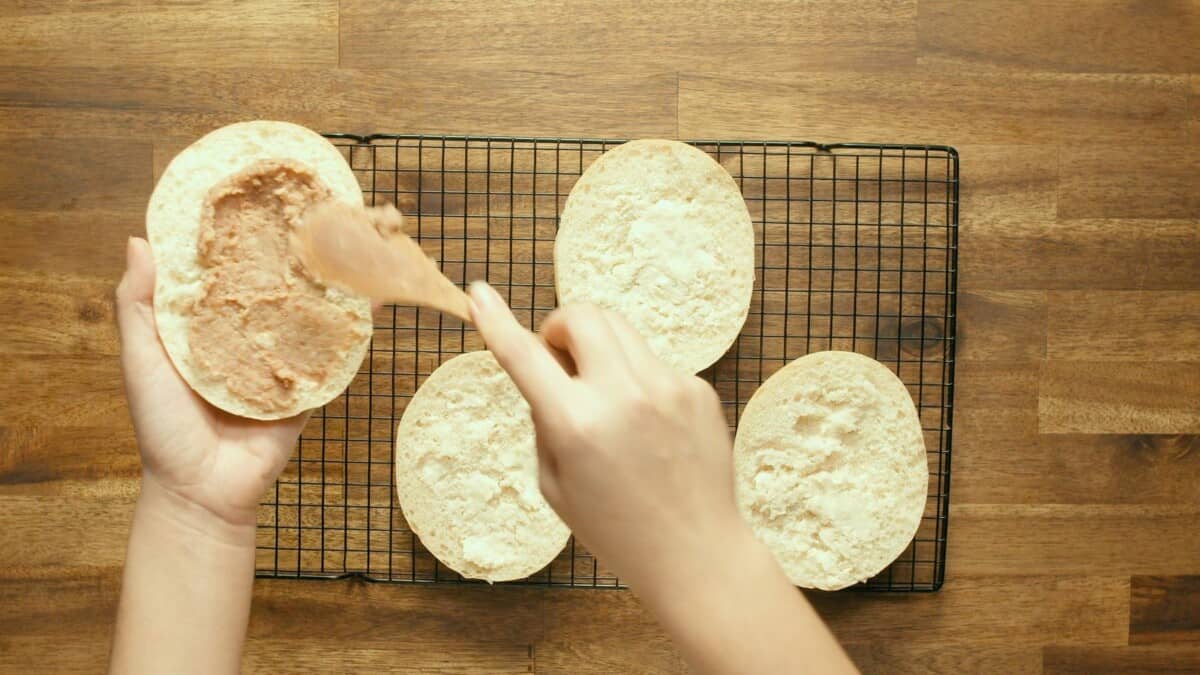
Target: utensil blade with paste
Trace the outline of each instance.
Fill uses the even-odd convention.
[[[403,232],[403,216],[394,206],[360,207],[330,200],[313,207],[304,215],[304,226],[293,235],[293,249],[306,267],[323,281],[371,297],[374,301],[425,306],[450,314],[466,321],[470,321],[470,303],[465,293],[445,276],[414,240]]]

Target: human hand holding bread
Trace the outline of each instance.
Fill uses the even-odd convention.
[[[135,506],[110,665],[112,673],[198,672],[238,672],[248,616],[255,550],[255,512],[258,501],[286,463],[308,414],[264,421],[235,416],[208,403],[186,383],[170,360],[156,329],[153,307],[155,267],[147,241],[131,237],[126,245],[127,267],[116,293],[122,367],[127,398],[143,464],[141,493]]]
[[[183,380],[172,364],[157,334],[153,312],[155,266],[146,240],[132,237],[127,243],[127,269],[115,293],[121,342],[121,359],[127,397],[143,465],[144,491],[148,484],[205,517],[211,517],[217,527],[253,528],[257,503],[288,460],[308,413],[304,413],[280,420],[262,421],[244,418],[223,411],[206,402]]]

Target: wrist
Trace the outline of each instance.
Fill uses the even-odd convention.
[[[149,472],[143,479],[130,533],[110,667],[113,672],[237,672],[248,619],[254,577],[255,541],[254,526],[228,522],[209,510],[159,483]]]
[[[681,650],[686,661],[701,672],[857,672],[801,591],[793,586],[767,546],[756,538],[744,520],[741,527],[731,528],[721,546],[712,547],[709,554],[692,560],[682,569],[664,571],[656,585],[633,588]]]
[[[252,513],[232,520],[164,486],[153,474],[146,472],[143,476],[135,513],[135,522],[145,522],[163,535],[186,541],[190,546],[200,544],[211,544],[223,547],[246,548],[253,549],[255,542],[255,525]]]
[[[652,561],[652,566],[629,578],[629,584],[644,601],[653,604],[671,603],[706,589],[731,588],[738,578],[748,573],[761,575],[764,569],[771,571],[775,563],[766,547],[756,539],[750,527],[739,515],[715,521],[708,527],[689,530],[683,540],[670,545],[670,552]]]

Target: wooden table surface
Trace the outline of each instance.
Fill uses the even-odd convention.
[[[6,314],[0,352],[0,670],[101,670],[106,659],[131,508],[138,486],[138,459],[121,391],[111,296],[127,235],[143,231],[143,211],[157,171],[185,143],[220,124],[251,118],[289,119],[321,130],[496,134],[763,138],[944,143],[962,152],[960,330],[947,583],[939,593],[913,596],[822,595],[813,599],[864,670],[875,672],[1200,672],[1200,62],[1200,2],[1190,0],[704,2],[392,3],[364,0],[223,0],[134,9],[137,3],[18,0],[0,5],[0,300]],[[683,668],[676,651],[630,593],[475,587],[456,588],[278,580],[258,583],[245,662],[247,671],[675,672]]]

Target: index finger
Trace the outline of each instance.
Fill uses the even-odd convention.
[[[531,332],[519,324],[499,294],[489,285],[483,282],[474,282],[469,289],[472,302],[472,319],[482,335],[488,348],[511,378],[521,393],[535,410],[554,407],[571,383],[569,375],[541,341]]]

